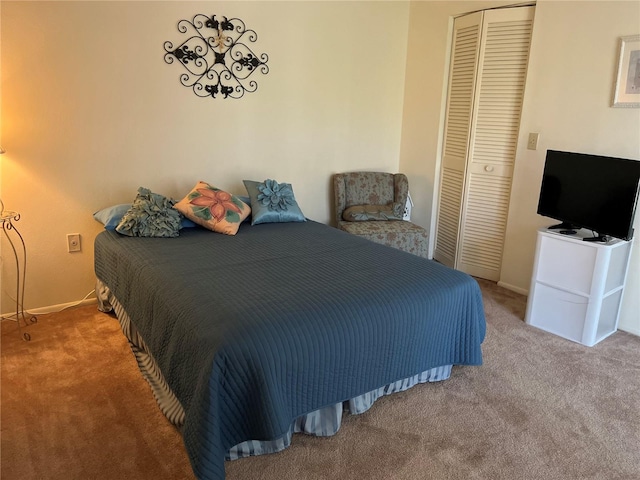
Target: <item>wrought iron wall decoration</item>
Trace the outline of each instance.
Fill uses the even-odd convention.
[[[222,15],[218,21],[216,15],[208,16],[199,13],[190,20],[180,20],[177,27],[179,32],[190,36],[176,48],[170,40],[164,43],[165,54],[164,59],[166,63],[171,64],[176,60],[187,70],[179,76],[181,84],[192,89],[197,96],[214,98],[219,94],[226,98],[241,98],[247,92],[251,93],[256,91],[258,86],[256,81],[250,78],[257,70],[266,75],[269,71],[267,54],[263,53],[257,56],[247,44],[256,42],[258,36],[254,30],[246,29],[245,23],[237,18],[228,19]]]

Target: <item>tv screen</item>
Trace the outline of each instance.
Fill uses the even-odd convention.
[[[640,161],[595,155],[548,150],[546,157],[537,213],[544,216],[559,220],[562,224],[550,228],[561,228],[568,230],[583,228],[596,232],[598,237],[610,236],[625,240],[631,239],[633,235],[632,225],[637,201],[640,178]]]

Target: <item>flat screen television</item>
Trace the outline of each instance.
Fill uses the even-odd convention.
[[[609,236],[629,241],[633,236],[633,221],[637,203],[640,180],[640,161],[611,157],[551,150],[547,150],[537,213],[543,216],[552,218],[563,223],[549,227],[559,229],[563,234],[575,233],[576,229],[583,228],[593,231],[595,235],[584,240],[606,241]]]

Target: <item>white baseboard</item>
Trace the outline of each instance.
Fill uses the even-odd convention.
[[[619,330],[624,331],[631,334],[638,336],[640,336],[640,329],[634,328],[619,328]]]
[[[62,304],[53,305],[25,310],[25,314],[37,315],[41,315],[59,312],[66,309],[73,307],[79,306],[83,306],[97,303],[97,299],[98,298],[94,297],[74,302],[70,302]],[[15,311],[13,312],[6,312],[1,315],[2,318],[9,317],[15,317]]]
[[[496,283],[498,284],[497,285],[504,288],[515,292],[523,295],[528,296],[529,292],[528,290],[500,281]]]
[[[93,298],[86,299],[79,301],[42,307],[34,309],[30,309],[29,312],[35,314],[45,314],[58,312],[71,307],[88,305],[97,303],[97,298],[93,297]]]

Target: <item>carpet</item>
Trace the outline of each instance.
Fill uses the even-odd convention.
[[[585,347],[523,324],[526,298],[480,279],[489,328],[483,345],[484,363],[481,367],[454,367],[451,378],[441,383],[418,385],[407,391],[379,399],[369,411],[361,415],[344,417],[339,434],[325,439],[294,434],[291,447],[281,453],[227,462],[227,480],[359,479],[372,478],[405,480],[440,479],[621,479],[640,479],[640,338],[620,331],[593,347]],[[19,337],[15,323],[6,321],[1,324],[0,473],[3,479],[194,479],[179,433],[162,417],[115,318],[97,311],[95,304],[42,316],[27,329],[33,339],[27,343]]]

